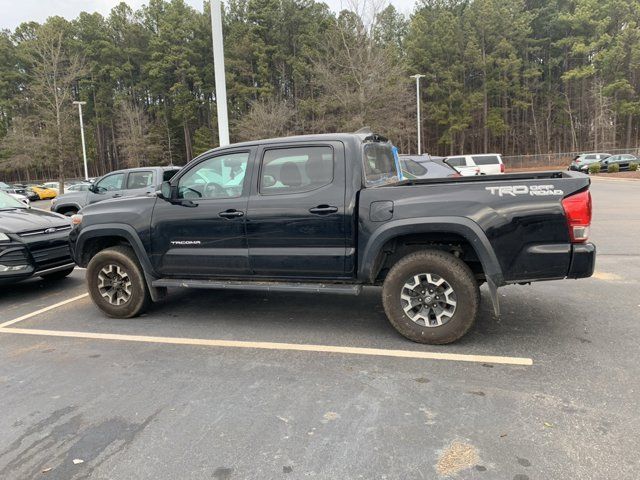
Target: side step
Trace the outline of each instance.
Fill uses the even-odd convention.
[[[174,279],[165,278],[152,281],[152,287],[171,287],[205,289],[241,290],[279,292],[323,293],[347,295],[355,296],[360,294],[362,290],[362,285],[348,284],[316,283],[280,282],[238,281],[204,280],[182,279]]]

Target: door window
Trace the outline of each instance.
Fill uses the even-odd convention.
[[[308,192],[333,183],[333,172],[334,164],[332,147],[322,147],[301,147],[267,150],[264,154],[261,167],[260,180],[260,194],[265,195],[276,195]]]
[[[129,173],[127,181],[127,189],[141,189],[146,188],[153,185],[153,171],[135,171]]]
[[[110,191],[115,191],[122,190],[123,183],[124,177],[124,173],[117,173],[115,174],[109,175],[100,180],[96,185],[96,188],[99,193],[102,193]]]
[[[235,198],[242,195],[243,186],[249,154],[248,152],[242,152],[223,155],[211,158],[199,163],[180,179],[178,185],[178,198],[195,199]]]

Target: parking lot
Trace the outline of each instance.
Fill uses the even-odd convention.
[[[415,344],[399,336],[386,320],[377,289],[368,289],[359,297],[176,290],[141,318],[126,320],[106,318],[85,295],[84,271],[78,268],[68,279],[50,284],[35,279],[0,291],[0,478],[111,479],[166,478],[187,479],[356,478],[558,479],[637,478],[640,420],[637,410],[640,381],[640,255],[637,250],[640,227],[640,181],[593,180],[594,215],[591,238],[598,247],[596,274],[590,279],[501,288],[502,317],[494,320],[484,286],[481,318],[472,331],[456,344],[438,347]]]

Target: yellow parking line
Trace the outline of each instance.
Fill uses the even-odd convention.
[[[71,298],[49,306],[14,319],[0,324],[0,328],[3,328],[33,317],[51,310],[55,309],[72,302],[79,300],[88,296],[88,293],[84,293],[84,294]]]
[[[532,358],[462,354],[370,348],[303,344],[223,340],[209,339],[147,336],[84,332],[10,328],[0,328],[0,333],[73,338],[167,344],[218,347],[314,352],[405,358],[454,361],[529,366],[533,364]]]

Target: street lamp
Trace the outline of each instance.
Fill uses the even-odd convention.
[[[415,74],[409,78],[415,78],[416,82],[416,89],[417,111],[417,147],[418,155],[421,155],[421,128],[420,105],[420,79],[426,76],[422,74]]]
[[[86,101],[73,101],[73,105],[78,105],[81,134],[81,139],[83,155],[84,167],[85,180],[89,179],[88,173],[88,169],[86,151],[84,131],[83,124],[82,109],[82,105],[86,105]]]
[[[222,25],[222,8],[220,0],[210,0],[212,31],[215,87],[216,91],[216,100],[218,123],[219,142],[221,147],[229,144],[229,136],[226,89],[224,59],[224,55]]]

